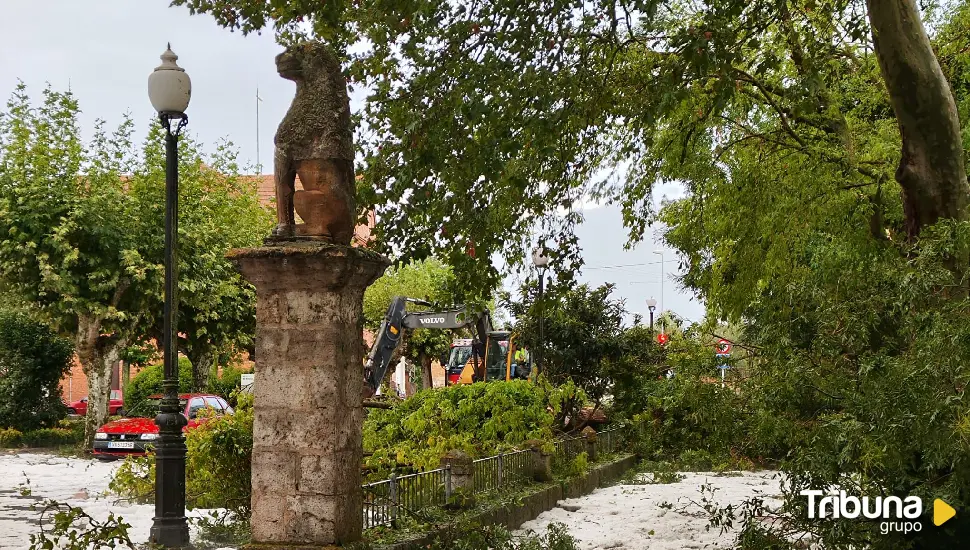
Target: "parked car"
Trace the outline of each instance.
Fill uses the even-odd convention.
[[[129,412],[127,417],[112,421],[100,427],[96,432],[92,451],[97,458],[108,460],[133,455],[143,455],[149,450],[158,436],[159,429],[155,422],[162,395],[152,395]],[[181,394],[179,398],[183,413],[189,422],[183,429],[183,432],[190,430],[204,422],[211,415],[232,414],[234,411],[222,397],[208,394]]]
[[[110,416],[120,415],[124,415],[124,405],[121,390],[111,390],[109,402],[109,407],[108,411]],[[86,396],[72,403],[65,402],[69,415],[74,415],[85,416],[87,411],[88,403],[88,397]]]

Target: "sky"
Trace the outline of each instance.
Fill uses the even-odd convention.
[[[4,17],[0,18],[0,94],[5,102],[21,79],[32,98],[37,98],[46,84],[60,91],[71,90],[80,104],[82,128],[90,130],[97,119],[104,119],[110,128],[119,124],[125,112],[131,115],[138,126],[141,141],[154,114],[147,95],[147,77],[160,62],[159,57],[169,41],[180,65],[192,78],[192,93],[187,130],[203,145],[211,148],[224,137],[238,147],[240,164],[251,173],[260,161],[266,174],[272,171],[273,136],[292,99],[295,85],[276,74],[274,58],[282,50],[275,42],[271,32],[246,37],[220,28],[209,15],[190,16],[187,9],[169,7],[169,0],[2,0]],[[610,206],[585,207],[585,222],[577,229],[587,266],[577,279],[596,285],[611,281],[617,285],[614,296],[626,300],[627,310],[647,316],[646,299],[654,296],[662,309],[670,309],[686,319],[697,321],[704,315],[704,306],[679,290],[673,279],[677,266],[675,254],[669,250],[664,253],[663,288],[661,293],[661,266],[652,237],[629,252],[622,249],[626,239],[618,209]],[[657,202],[665,195],[674,199],[682,192],[675,184],[657,189]],[[352,109],[360,108],[360,91],[352,95]],[[257,88],[260,98],[257,134]]]

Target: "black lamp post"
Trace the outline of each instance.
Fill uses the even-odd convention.
[[[657,300],[652,297],[646,301],[649,310],[650,326],[652,332],[654,328],[654,312],[657,305]]]
[[[542,366],[544,342],[543,327],[543,301],[545,273],[549,262],[549,258],[544,252],[542,248],[536,248],[533,252],[532,258],[534,265],[538,268],[539,274],[538,309],[538,344],[536,358],[536,376],[538,377],[542,372]]]
[[[176,63],[177,57],[169,46],[161,56],[162,63],[149,77],[148,87],[151,103],[158,113],[166,134],[165,230],[164,261],[165,267],[163,323],[163,346],[164,368],[163,396],[155,422],[159,427],[159,435],[155,445],[156,467],[155,500],[155,514],[150,534],[150,543],[169,548],[181,548],[189,545],[189,535],[185,509],[185,475],[186,449],[182,429],[187,424],[179,399],[178,361],[176,343],[177,328],[176,321],[178,308],[177,283],[178,137],[187,120],[185,113],[191,95],[191,84],[188,75]]]

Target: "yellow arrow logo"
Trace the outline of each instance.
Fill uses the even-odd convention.
[[[933,522],[935,526],[940,526],[954,517],[956,513],[955,509],[940,499],[935,499],[933,505]]]

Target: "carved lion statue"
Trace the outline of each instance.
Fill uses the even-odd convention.
[[[272,234],[278,239],[299,236],[315,237],[338,244],[348,245],[354,233],[356,212],[355,205],[354,151],[349,100],[346,83],[337,57],[327,45],[319,42],[309,42],[290,47],[275,58],[279,75],[296,83],[296,95],[275,136],[275,176],[278,223]],[[298,175],[303,186],[303,191],[295,191],[295,179]],[[294,209],[306,223],[295,225]]]

